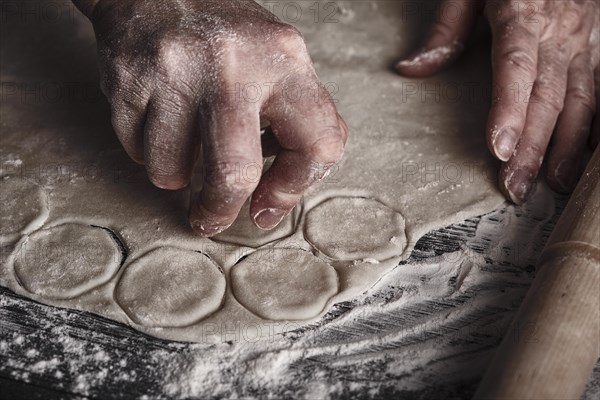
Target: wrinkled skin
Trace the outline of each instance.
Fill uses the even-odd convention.
[[[516,203],[523,203],[531,190],[545,156],[547,160],[546,179],[552,188],[560,192],[571,192],[582,169],[583,154],[588,141],[595,148],[600,137],[600,114],[598,110],[600,46],[600,3],[596,0],[494,0],[486,1],[464,0],[443,0],[439,10],[461,9],[459,15],[440,12],[422,49],[397,64],[396,69],[403,75],[419,77],[430,75],[449,65],[460,53],[481,10],[489,22],[492,32],[493,102],[489,115],[486,134],[489,147],[494,156],[503,162],[499,179],[500,188],[509,199]],[[427,57],[441,48],[446,50],[443,57]]]
[[[341,158],[347,135],[347,127],[337,112],[329,94],[319,82],[302,38],[296,29],[279,21],[269,12],[251,0],[74,0],[75,4],[92,21],[96,34],[100,59],[101,86],[111,105],[113,127],[123,146],[132,159],[145,165],[150,180],[161,189],[180,189],[190,182],[194,165],[200,158],[203,172],[203,186],[190,211],[190,225],[200,236],[212,236],[227,228],[235,219],[244,202],[252,196],[250,214],[257,226],[264,229],[273,228],[289,213],[309,186],[323,177],[328,169]],[[270,170],[260,178],[262,159],[260,117],[269,121],[277,143],[277,156]]]

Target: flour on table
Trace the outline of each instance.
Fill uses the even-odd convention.
[[[10,255],[0,269],[0,285],[43,303],[96,313],[161,338],[198,342],[207,340],[207,328],[217,337],[233,325],[274,327],[277,333],[315,322],[335,304],[363,294],[410,254],[417,240],[427,232],[493,210],[503,202],[495,181],[498,166],[486,148],[484,132],[489,99],[481,93],[490,86],[488,53],[468,51],[461,67],[422,81],[400,77],[390,69],[399,56],[418,44],[400,2],[340,2],[343,15],[333,24],[306,12],[293,23],[303,33],[320,79],[331,92],[351,132],[344,158],[323,181],[309,189],[292,215],[275,231],[263,233],[251,225],[246,208],[230,230],[213,239],[199,238],[189,228],[186,217],[191,189],[172,192],[153,187],[145,175],[144,167],[130,161],[110,128],[109,108],[99,91],[93,29],[76,11],[62,15],[65,20],[42,21],[35,34],[25,30],[2,40],[2,81],[14,82],[16,90],[7,94],[0,105],[2,145],[0,161],[18,158],[21,164],[1,163],[2,241],[10,245],[2,249]],[[39,263],[21,257],[28,243],[50,243],[57,248],[53,256]],[[296,259],[249,263],[271,249],[295,249]],[[68,251],[71,241],[97,244],[86,254]],[[50,80],[63,96],[45,97],[43,82]],[[27,97],[30,87],[37,88],[38,97]],[[42,258],[43,250],[34,250],[33,258]],[[313,2],[301,2],[309,10]]]

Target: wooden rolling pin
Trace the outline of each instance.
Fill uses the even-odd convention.
[[[475,395],[475,399],[580,399],[600,353],[600,146],[598,146],[547,243],[537,265],[535,279],[491,363]]]

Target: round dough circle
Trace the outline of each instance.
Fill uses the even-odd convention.
[[[45,193],[38,185],[25,179],[21,178],[12,177],[0,179],[0,244],[10,242],[15,242],[21,234],[25,234],[40,227],[48,216],[48,212]]]
[[[305,228],[305,237],[315,248],[331,258],[341,260],[358,260],[371,259],[382,260],[400,255],[406,247],[405,225],[403,217],[397,212],[375,200],[358,197],[336,197],[328,200],[318,205],[307,214]]]
[[[226,282],[223,274],[217,265],[208,257],[200,252],[172,247],[159,247],[147,253],[126,267],[115,289],[115,300],[132,320],[138,324],[150,327],[181,327],[190,325],[217,311],[221,306],[225,294]]]
[[[66,299],[78,296],[106,282],[117,272],[122,260],[122,255],[120,246],[106,229],[89,225],[85,225],[74,223],[68,223],[37,231],[26,237],[16,251],[13,264],[15,273],[22,286],[28,291],[46,298],[57,299]]]
[[[330,298],[338,293],[338,276],[334,268],[309,252],[302,250],[285,248],[260,250],[251,254],[233,267],[231,271],[231,282],[233,293],[238,301],[252,312],[262,318],[273,320],[303,320],[313,318],[322,312]]]

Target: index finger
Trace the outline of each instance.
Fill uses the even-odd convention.
[[[207,108],[201,117],[204,128],[202,132],[203,174],[202,187],[197,199],[190,209],[190,224],[196,233],[204,237],[213,236],[223,231],[233,223],[245,201],[249,198],[258,181],[244,173],[250,167],[258,169],[259,175],[262,168],[259,113],[258,108],[249,103],[244,106],[233,103],[218,102],[213,108]]]
[[[315,76],[295,84],[300,94],[297,98],[290,98],[289,91],[283,90],[274,95],[268,102],[263,111],[264,115],[271,121],[272,128],[281,148],[271,167],[261,180],[253,195],[250,210],[251,218],[260,229],[272,229],[290,212],[300,199],[304,191],[315,182],[323,178],[331,167],[341,159],[347,135],[347,127],[337,112],[332,99],[327,91],[318,81]]]

